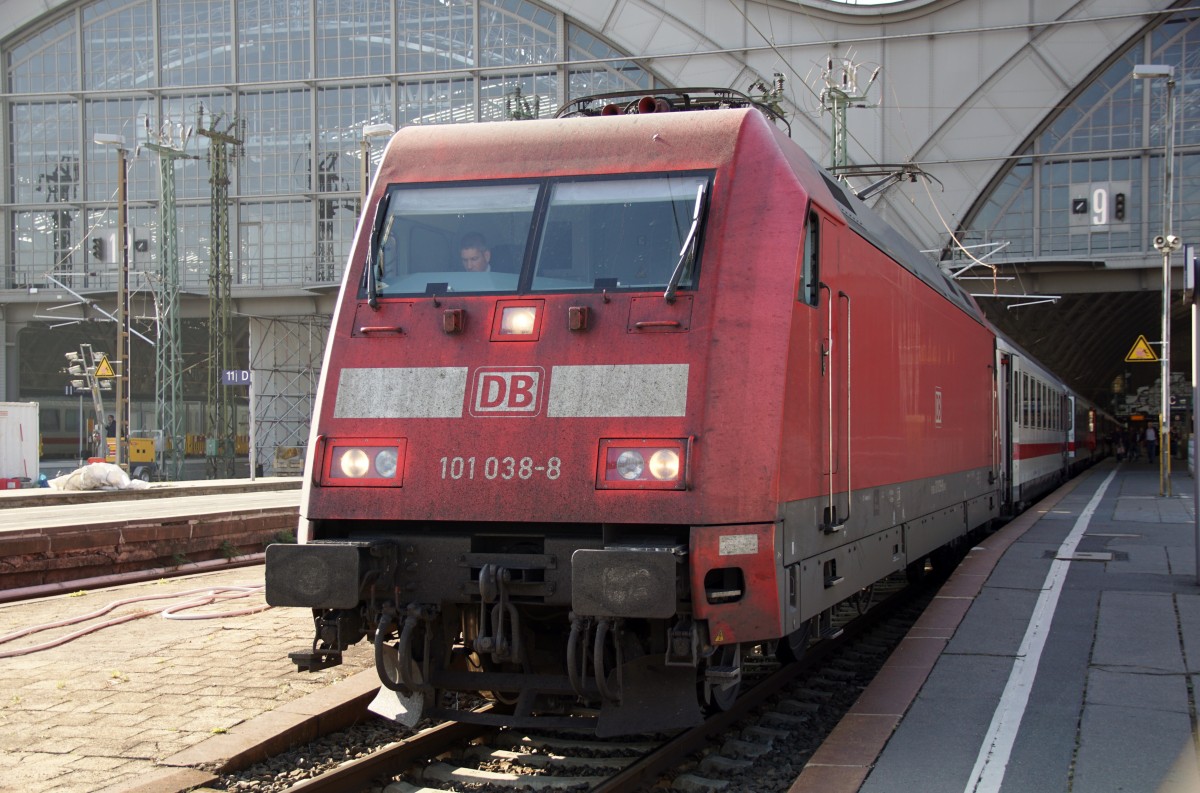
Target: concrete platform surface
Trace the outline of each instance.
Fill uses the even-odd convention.
[[[1196,691],[1200,682],[1200,585],[1197,581],[1193,480],[1186,472],[1173,475],[1170,495],[1160,496],[1157,466],[1107,461],[1072,481],[973,549],[873,682],[792,787],[792,793],[892,793],[917,790],[927,793],[1195,793],[1200,790]],[[938,653],[917,652],[932,642],[943,646]]]
[[[369,645],[361,643],[348,651],[346,664],[316,673],[298,673],[286,655],[312,646],[312,619],[306,610],[266,608],[262,597],[263,569],[260,565],[0,605],[0,763],[0,790],[29,793],[119,790],[173,771],[161,763],[188,750],[199,764],[237,753],[240,746],[259,740],[248,727],[260,715],[294,712],[300,700],[337,684],[370,688],[374,673]],[[106,614],[82,623],[6,639],[17,632],[93,613],[125,600]],[[50,643],[84,627],[121,619],[128,621],[98,629],[60,645],[16,655],[27,648]],[[245,597],[180,610],[185,603],[207,600],[217,590]]]

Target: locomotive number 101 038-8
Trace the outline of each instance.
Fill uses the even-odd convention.
[[[550,457],[545,464],[535,464],[535,460],[531,457],[516,458],[511,456],[499,457],[492,456],[485,458],[480,463],[475,456],[466,457],[441,457],[440,462],[441,479],[446,480],[473,480],[480,478],[491,480],[529,480],[537,476],[543,476],[550,480],[557,480],[561,474],[561,460],[557,457]]]

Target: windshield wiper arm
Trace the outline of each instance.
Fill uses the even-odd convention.
[[[377,258],[381,263],[382,251],[382,241],[387,239],[394,217],[389,215],[386,226],[381,234],[373,238],[367,254],[366,292],[368,305],[373,309],[378,309],[378,289]],[[376,231],[380,227],[377,222]]]
[[[707,183],[701,183],[697,188],[696,199],[694,205],[692,223],[681,248],[678,260],[663,296],[667,303],[675,302],[675,295],[688,263],[694,261],[694,252],[700,220],[706,192]]]
[[[374,257],[371,252],[368,252],[367,271],[366,278],[367,282],[366,287],[366,293],[368,305],[373,309],[378,309],[378,298],[377,279],[375,273]]]

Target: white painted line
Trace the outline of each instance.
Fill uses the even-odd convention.
[[[1104,481],[1078,518],[1072,530],[1060,547],[1047,575],[1004,691],[997,706],[970,778],[965,788],[965,793],[999,793],[1015,740],[1025,711],[1041,657],[1072,556],[1104,494],[1116,473],[1115,468]]]

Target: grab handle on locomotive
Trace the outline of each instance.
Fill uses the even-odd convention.
[[[844,300],[846,305],[845,339],[846,361],[845,365],[846,397],[846,410],[845,419],[846,425],[845,440],[846,458],[845,462],[846,470],[846,511],[844,517],[834,525],[826,529],[833,532],[844,527],[849,521],[851,517],[853,500],[851,496],[852,492],[852,428],[851,424],[853,415],[852,404],[852,331],[851,298],[845,291],[839,290],[838,295],[840,300]]]

